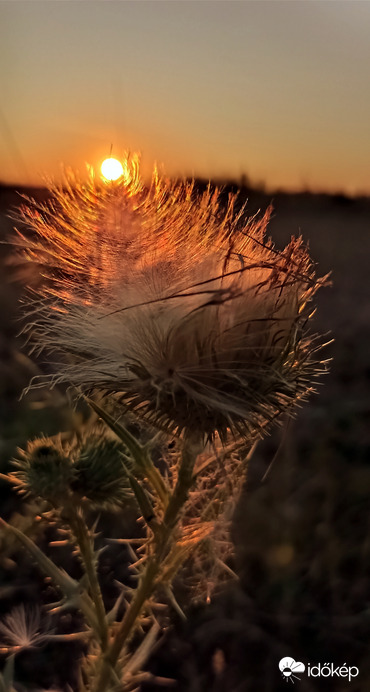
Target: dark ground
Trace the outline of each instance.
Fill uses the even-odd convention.
[[[365,692],[370,689],[370,517],[369,513],[370,467],[369,383],[370,287],[368,263],[370,246],[370,200],[309,194],[273,196],[274,216],[268,229],[279,248],[300,231],[310,245],[311,255],[318,263],[319,274],[332,270],[333,287],[321,290],[315,324],[318,331],[331,332],[336,342],[327,348],[324,356],[333,358],[329,374],[324,377],[318,393],[307,402],[289,428],[279,454],[265,482],[261,480],[281,441],[281,430],[259,445],[250,465],[246,486],[235,515],[233,531],[237,550],[236,567],[241,582],[230,586],[208,606],[191,607],[186,626],[178,625],[150,662],[153,672],[178,679],[181,692],[274,692],[287,687],[277,666],[281,657],[290,655],[298,661],[359,667],[359,676],[350,682],[340,678],[309,678],[303,673],[296,689],[302,692],[319,690]],[[0,245],[2,280],[0,291],[0,471],[5,472],[16,447],[31,438],[70,429],[77,422],[66,406],[64,396],[35,393],[19,402],[20,393],[36,369],[22,349],[22,340],[17,337],[20,286],[12,281],[6,261],[8,246]],[[24,555],[3,544],[0,556],[0,612],[6,613],[14,603],[38,599],[46,603],[56,597]],[[76,650],[61,644],[20,655],[16,672],[21,683],[34,688],[58,686],[62,688],[71,677],[71,660],[76,657]],[[0,485],[1,515],[23,526],[22,505],[5,484]],[[7,210],[18,201],[12,189],[0,188],[0,241],[11,233],[12,223],[6,217]],[[272,197],[250,192],[250,214],[267,207]],[[127,567],[124,552],[116,555],[115,578],[124,579]],[[113,579],[108,552],[101,569],[109,600],[109,584]],[[73,624],[67,615],[59,624],[59,631],[69,631]],[[68,554],[61,558],[63,565],[77,571]]]

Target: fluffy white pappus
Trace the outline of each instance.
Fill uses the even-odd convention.
[[[28,328],[33,348],[53,354],[54,382],[68,382],[84,392],[114,393],[124,405],[153,425],[178,435],[187,430],[212,440],[216,434],[224,441],[230,433],[254,439],[283,411],[300,401],[312,388],[313,379],[324,369],[316,357],[317,342],[306,335],[307,305],[327,277],[317,279],[310,257],[300,238],[292,240],[283,251],[277,251],[266,233],[269,211],[261,218],[246,219],[244,207],[236,212],[237,196],[226,197],[211,188],[200,194],[192,183],[164,181],[155,173],[149,189],[140,181],[136,159],[126,162],[127,175],[118,183],[100,184],[91,174],[87,182],[68,179],[64,188],[52,188],[50,201],[42,205],[31,201],[22,209],[21,218],[34,233],[20,236],[19,244],[28,259],[40,266],[45,281],[35,289],[38,296]]]
[[[26,608],[23,604],[14,608],[4,617],[0,623],[0,636],[7,645],[6,652],[15,653],[21,650],[34,647],[46,642],[51,636],[51,631],[48,624],[42,626],[41,621],[41,614],[39,609],[35,607],[30,607]]]

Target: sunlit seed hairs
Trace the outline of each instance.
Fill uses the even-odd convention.
[[[229,434],[254,439],[282,412],[294,405],[311,390],[314,378],[324,369],[316,357],[317,342],[306,334],[307,305],[326,278],[317,279],[307,250],[300,238],[294,239],[280,252],[266,236],[269,211],[260,219],[246,219],[244,209],[235,212],[237,196],[226,197],[210,187],[200,194],[192,183],[164,180],[155,172],[150,186],[146,188],[140,178],[136,157],[125,161],[125,175],[119,182],[103,184],[91,172],[86,183],[69,175],[63,188],[52,186],[50,200],[43,204],[28,200],[20,215],[32,232],[25,232],[19,239],[24,255],[41,269],[44,281],[31,308],[28,330],[33,349],[53,354],[53,383],[67,382],[84,392],[114,393],[126,407],[156,426],[178,435],[189,430],[203,438],[225,440]]]

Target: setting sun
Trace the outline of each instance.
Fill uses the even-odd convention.
[[[114,158],[108,158],[103,161],[101,167],[101,171],[102,175],[106,180],[111,181],[116,180],[122,176],[124,172],[121,162]]]

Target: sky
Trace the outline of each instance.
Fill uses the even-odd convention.
[[[140,151],[144,174],[148,174],[155,160],[167,174],[240,180],[242,175],[270,189],[305,189],[370,194],[370,2],[353,0],[198,0],[0,0],[0,182],[41,184],[43,175],[60,176],[63,165],[84,171],[86,161],[96,168],[110,153],[120,159],[126,151]]]

